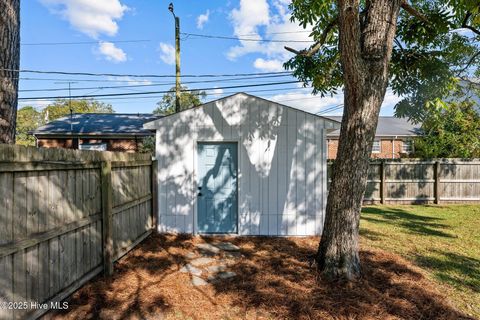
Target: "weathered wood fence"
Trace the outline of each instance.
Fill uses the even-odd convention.
[[[52,307],[51,303],[60,302],[96,275],[103,271],[107,274],[113,273],[113,263],[150,234],[155,223],[156,189],[152,171],[156,168],[149,155],[55,149],[39,149],[0,145],[0,305],[0,319],[36,318]]]
[[[390,160],[373,160],[370,164],[366,191],[364,197],[364,204],[380,203],[384,204],[419,203],[465,203],[480,202],[480,159],[436,159],[430,160],[400,159]],[[333,161],[328,164],[329,182],[331,179],[331,168]]]

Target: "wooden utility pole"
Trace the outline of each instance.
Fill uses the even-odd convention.
[[[180,99],[181,91],[180,93],[181,88],[180,81],[180,18],[175,15],[174,10],[173,3],[170,3],[168,8],[174,17],[175,23],[175,51],[176,73],[176,84],[175,88],[176,93],[175,106],[175,112],[179,112],[180,110]]]

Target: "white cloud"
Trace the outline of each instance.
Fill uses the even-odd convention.
[[[121,62],[125,62],[127,60],[127,56],[125,52],[121,49],[115,46],[115,44],[111,42],[100,42],[98,48],[98,52],[105,57],[106,60],[111,61],[117,63]]]
[[[162,42],[161,44],[160,42],[159,49],[157,49],[161,52],[160,57],[163,62],[170,65],[174,65],[175,63],[175,49],[172,45],[165,43]]]
[[[121,19],[125,13],[129,8],[118,0],[42,0],[40,1],[53,12],[60,15],[64,19],[68,21],[74,28],[91,37],[97,39],[99,35],[104,34],[110,36],[116,35],[118,31],[118,26],[117,21]]]
[[[310,26],[305,27],[307,30],[290,21],[290,12],[288,8],[290,1],[284,0],[273,0],[270,7],[267,0],[242,0],[239,7],[231,11],[230,18],[234,31],[235,36],[242,38],[268,40],[276,40],[273,42],[249,41],[241,40],[239,45],[231,47],[227,53],[227,58],[234,60],[242,56],[249,54],[260,54],[266,56],[270,61],[277,60],[281,65],[293,55],[284,49],[285,44],[299,50],[308,47],[313,43],[309,35]],[[261,70],[266,64],[260,63],[257,58],[254,62],[254,66]]]
[[[301,90],[294,90],[290,92],[275,95],[268,99],[284,104],[306,111],[311,113],[315,113],[320,112],[329,108],[337,106],[343,103],[343,93],[339,93],[332,96],[328,96],[322,97],[319,95],[316,96],[311,94],[311,89],[305,89]],[[331,115],[341,114],[343,109],[339,108],[327,113]]]
[[[220,88],[217,88],[213,90],[211,96],[217,98],[221,96],[224,92],[224,90]]]
[[[109,80],[113,81],[117,81],[119,83],[123,84],[127,83],[129,85],[149,85],[153,83],[152,81],[145,79],[139,79],[127,76],[121,76],[119,77],[109,77]]]
[[[207,9],[206,13],[202,14],[197,17],[197,28],[199,29],[203,29],[204,24],[208,22],[209,20],[210,11],[208,10]]]
[[[267,60],[266,60],[262,58],[257,58],[254,62],[254,67],[259,70],[267,72],[271,72],[284,71],[283,64],[284,63],[280,60],[275,59]]]
[[[269,98],[268,99],[300,109],[312,113],[316,113],[325,111],[325,115],[343,115],[343,110],[344,96],[342,91],[339,89],[337,94],[329,95],[322,97],[319,95],[312,95],[310,89],[302,89],[298,90],[294,90],[284,93],[275,95]],[[383,116],[389,116],[393,115],[394,107],[402,98],[396,95],[389,88],[386,93],[384,101],[381,108],[380,114]]]
[[[52,100],[25,100],[23,101],[19,101],[19,107],[31,106],[37,109],[42,109],[54,103],[54,101]]]

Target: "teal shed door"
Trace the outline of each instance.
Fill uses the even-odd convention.
[[[197,194],[198,200],[197,221],[198,231],[201,233],[237,233],[237,145],[234,143],[198,143],[198,187]]]

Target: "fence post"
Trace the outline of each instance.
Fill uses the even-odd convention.
[[[153,160],[151,166],[151,185],[152,191],[151,189],[152,201],[152,227],[156,232],[158,229],[158,223],[157,219],[158,215],[158,160]]]
[[[386,183],[385,180],[385,160],[381,160],[380,165],[380,190],[381,204],[385,204]]]
[[[112,196],[112,169],[110,161],[105,161],[101,163],[101,184],[102,206],[102,231],[103,265],[105,275],[110,276],[113,274],[113,234],[112,227],[113,223]]]
[[[440,202],[440,162],[438,161],[436,161],[434,165],[434,198],[435,198],[434,202],[435,204],[439,204]]]

